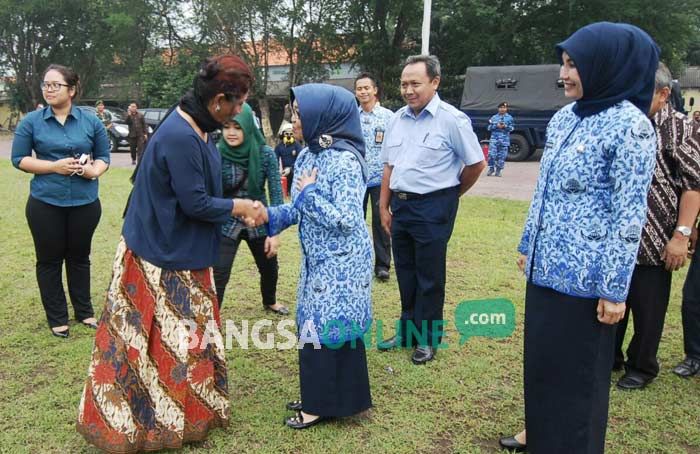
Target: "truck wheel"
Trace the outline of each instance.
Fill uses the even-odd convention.
[[[517,134],[511,134],[510,139],[510,146],[507,158],[508,161],[512,161],[517,162],[526,160],[531,154],[531,149],[530,145],[524,136]]]
[[[110,133],[108,133],[108,135],[110,146],[111,152],[114,153],[118,152],[118,140]]]

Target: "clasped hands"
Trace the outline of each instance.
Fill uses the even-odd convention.
[[[234,199],[233,216],[237,217],[243,220],[248,227],[256,227],[268,222],[268,215],[267,208],[259,201],[255,201],[247,199]],[[315,168],[310,171],[303,172],[297,181],[296,188],[300,193],[307,186],[316,182],[318,170]]]
[[[87,179],[92,179],[98,177],[97,172],[93,166],[93,164],[89,159],[89,157],[85,158],[83,157],[87,155],[83,155],[80,159],[72,157],[61,159],[53,162],[53,169],[55,173],[68,176],[80,176]]]
[[[237,217],[243,220],[248,227],[256,227],[268,222],[268,216],[266,207],[259,201],[255,201],[247,199],[234,199],[233,216]]]

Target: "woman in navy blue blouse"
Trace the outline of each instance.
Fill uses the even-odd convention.
[[[62,283],[62,268],[65,261],[69,294],[75,313],[76,320],[93,329],[97,328],[90,297],[90,253],[92,237],[101,215],[97,178],[107,171],[110,160],[110,145],[105,128],[96,116],[73,105],[79,90],[79,77],[72,69],[59,65],[50,65],[45,71],[41,85],[43,96],[48,106],[29,113],[17,127],[12,148],[12,163],[16,168],[35,175],[31,181],[29,198],[26,208],[26,216],[34,240],[36,256],[36,272],[41,298],[52,334],[63,339],[69,336],[67,303]]]
[[[245,217],[254,202],[222,197],[221,158],[209,134],[239,112],[252,84],[252,72],[238,56],[226,55],[208,59],[195,77],[193,87],[162,122],[150,140],[140,162],[114,263],[112,280],[96,337],[89,371],[80,405],[77,429],[91,444],[110,452],[132,452],[181,447],[186,442],[205,439],[212,428],[227,426],[229,403],[224,346],[204,340],[221,338],[219,313],[212,272],[217,257],[222,224],[232,216]],[[187,342],[188,333],[199,333],[201,342]]]

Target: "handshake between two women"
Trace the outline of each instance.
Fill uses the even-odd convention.
[[[256,227],[268,222],[268,214],[266,206],[261,202],[256,200],[242,199],[238,198],[234,200],[234,205],[232,215],[241,219],[245,222],[248,227]],[[318,168],[313,168],[312,170],[303,172],[299,175],[295,185],[296,190],[300,193],[308,186],[316,183],[318,172]]]
[[[232,214],[233,216],[243,220],[248,227],[256,227],[268,222],[268,216],[266,207],[264,206],[262,202],[256,200],[242,199],[234,199],[234,204]]]

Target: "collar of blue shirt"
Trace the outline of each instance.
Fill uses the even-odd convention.
[[[369,114],[377,115],[377,113],[381,105],[379,101],[377,101],[370,112],[366,112],[362,107],[361,105],[358,105],[358,109],[360,114],[364,114],[371,115]]]
[[[431,100],[421,112],[417,115],[415,115],[412,109],[407,105],[402,115],[411,117],[415,119],[419,118],[422,115],[427,111],[434,117],[438,110],[441,100],[437,91]]]
[[[44,121],[50,118],[55,118],[55,114],[50,106],[46,106],[42,113],[42,117]],[[68,116],[73,116],[76,120],[80,118],[82,111],[78,106],[72,105]]]

